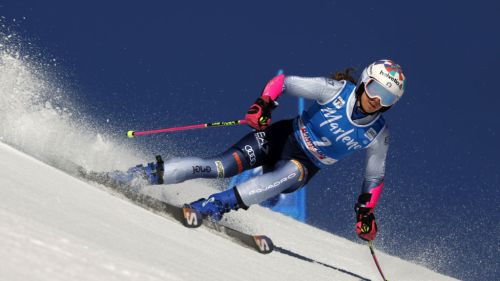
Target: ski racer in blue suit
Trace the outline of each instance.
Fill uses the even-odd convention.
[[[248,134],[226,151],[216,156],[206,159],[195,157],[170,159],[159,166],[151,165],[145,169],[148,180],[154,184],[162,183],[169,184],[176,183],[195,178],[225,178],[234,176],[246,170],[262,166],[264,173],[243,183],[189,204],[193,208],[214,220],[220,220],[224,213],[241,208],[245,209],[280,194],[296,191],[303,186],[321,169],[334,163],[359,150],[366,150],[366,167],[361,192],[355,205],[356,219],[355,229],[359,237],[365,240],[374,240],[377,232],[374,211],[384,185],[385,164],[389,141],[389,129],[382,114],[400,99],[405,89],[406,79],[399,65],[390,60],[378,60],[364,69],[358,83],[351,77],[351,69],[338,73],[332,78],[319,77],[313,78],[279,75],[273,78],[266,86],[261,95],[247,112],[246,119],[249,125],[257,131]],[[271,113],[277,106],[276,100],[283,93],[314,100],[314,104],[294,119],[284,120],[271,124]]]

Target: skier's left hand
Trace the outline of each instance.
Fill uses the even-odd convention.
[[[375,239],[377,231],[377,226],[373,212],[374,209],[358,206],[356,208],[356,216],[357,220],[356,227],[356,232],[358,236],[362,239],[366,241],[371,241]]]

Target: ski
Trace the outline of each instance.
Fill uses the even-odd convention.
[[[202,225],[225,235],[231,238],[235,239],[235,241],[245,246],[250,247],[254,249],[258,252],[263,254],[267,254],[271,253],[274,249],[274,245],[271,239],[264,235],[251,235],[234,229],[219,222],[213,221],[209,219],[205,218],[195,210],[191,208],[187,204],[182,207],[182,223],[187,227],[192,228],[196,228]]]
[[[112,177],[110,177],[108,173],[88,172],[79,167],[78,172],[79,176],[86,180],[100,184],[108,188],[113,192],[123,196],[137,205],[158,214],[170,217],[181,223],[186,227],[190,228],[205,227],[211,230],[216,234],[229,239],[234,242],[263,254],[270,254],[274,249],[274,245],[271,239],[264,235],[254,235],[248,234],[230,227],[219,222],[215,222],[205,218],[195,210],[186,205],[179,207],[134,190],[134,187],[123,183],[114,181]]]
[[[117,196],[122,196],[137,205],[159,215],[175,220],[189,228],[205,227],[216,235],[219,235],[243,246],[254,250],[263,254],[274,252],[286,255],[306,262],[310,262],[322,265],[329,268],[352,276],[364,281],[369,279],[337,266],[328,264],[305,256],[288,249],[274,245],[273,241],[269,237],[262,235],[253,235],[236,230],[230,227],[203,217],[198,213],[187,205],[179,207],[138,192],[133,185],[118,182],[108,173],[90,172],[80,166],[76,165],[72,163],[68,163],[65,171],[74,174],[76,173],[82,179],[100,184]]]

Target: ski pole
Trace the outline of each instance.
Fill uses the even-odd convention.
[[[176,127],[159,129],[152,130],[138,131],[129,130],[127,133],[128,138],[133,138],[139,135],[143,135],[161,133],[177,131],[181,131],[194,129],[198,129],[210,127],[232,126],[234,125],[247,124],[247,120],[236,120],[232,121],[225,121],[208,123],[192,125]]]
[[[383,273],[376,257],[372,241],[370,241],[369,240],[368,245],[370,249],[371,254],[376,265],[378,269],[378,270],[382,277],[384,281],[388,281],[385,277]]]

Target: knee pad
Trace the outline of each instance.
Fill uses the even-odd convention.
[[[302,175],[302,180],[297,181],[296,184],[285,190],[281,193],[291,193],[296,191],[301,188],[307,183],[308,177],[308,171],[306,167],[300,162],[294,159],[288,160],[293,163],[296,167],[299,174]]]

